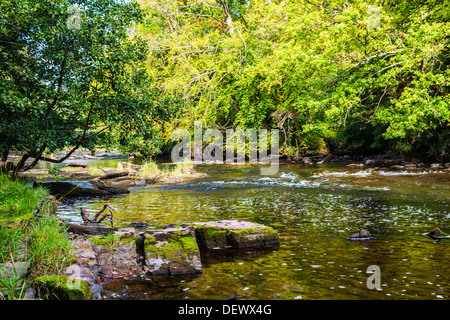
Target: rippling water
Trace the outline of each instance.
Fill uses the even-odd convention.
[[[115,226],[126,226],[135,221],[146,221],[150,228],[160,228],[167,224],[194,221],[206,221],[233,218],[245,219],[271,226],[280,233],[280,246],[262,250],[245,250],[238,255],[202,255],[203,273],[197,276],[160,277],[152,281],[115,283],[115,286],[126,288],[130,299],[220,299],[239,294],[240,299],[449,299],[450,240],[435,241],[425,235],[436,227],[450,234],[450,171],[415,171],[380,169],[351,169],[347,167],[330,165],[312,166],[282,164],[276,176],[261,176],[258,166],[197,166],[196,170],[210,174],[208,178],[188,184],[172,186],[151,186],[131,189],[129,194],[107,199],[83,199],[60,207],[58,213],[64,218],[80,221],[79,212],[80,205],[96,212],[107,201],[117,209]],[[366,273],[369,265],[377,265],[381,272],[381,289],[367,289],[367,279],[372,274]],[[346,237],[366,227],[379,240],[363,241],[349,241]]]

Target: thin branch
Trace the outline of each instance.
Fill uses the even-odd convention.
[[[53,159],[45,157],[41,157],[40,160],[49,161],[47,162],[56,163],[60,163],[64,161],[72,155],[72,153],[76,151],[80,146],[83,141],[91,137],[95,136],[109,128],[107,127],[104,128],[94,133],[87,136],[81,140],[79,142],[75,147],[66,154],[63,158],[59,159]],[[85,134],[85,133],[86,132],[82,133]]]

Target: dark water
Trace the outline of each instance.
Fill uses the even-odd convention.
[[[155,186],[131,189],[130,194],[108,199],[96,199],[78,200],[70,205],[60,207],[59,214],[63,217],[81,221],[78,208],[82,206],[96,211],[107,201],[117,209],[115,225],[127,227],[129,223],[144,220],[149,224],[149,228],[160,228],[167,224],[194,221],[206,221],[233,218],[245,219],[273,227],[281,234],[279,247],[251,251],[245,250],[238,255],[214,256],[202,254],[203,273],[199,275],[156,278],[152,281],[115,283],[116,288],[126,289],[129,299],[221,299],[237,294],[243,299],[450,299],[450,240],[435,241],[425,235],[436,227],[450,234],[450,171],[414,171],[379,169],[353,169],[343,166],[310,166],[282,164],[276,176],[261,176],[258,166],[197,166],[196,170],[210,174],[208,179],[177,186]],[[366,272],[370,265],[378,266],[381,273],[381,289],[368,289],[367,280],[371,274]],[[366,227],[379,240],[363,241],[349,241],[346,237]]]

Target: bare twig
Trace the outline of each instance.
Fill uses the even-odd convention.
[[[98,224],[102,222],[107,218],[111,218],[110,223],[111,221],[111,226],[113,226],[113,211],[116,211],[116,209],[112,207],[109,203],[106,203],[101,210],[96,213],[93,218],[90,218],[90,216],[86,209],[83,207],[80,208],[80,213],[84,223],[96,223]],[[107,207],[110,213],[107,213],[100,217],[100,215],[107,209]]]

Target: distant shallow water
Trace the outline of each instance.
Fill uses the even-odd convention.
[[[106,201],[116,208],[114,225],[127,227],[131,222],[146,221],[150,228],[162,228],[165,224],[235,218],[244,219],[271,226],[280,233],[280,247],[263,250],[246,250],[238,255],[228,254],[202,255],[203,273],[198,276],[178,276],[143,282],[123,282],[115,285],[125,288],[130,299],[222,299],[239,293],[240,299],[449,299],[450,281],[450,240],[435,241],[425,235],[436,227],[450,233],[450,174],[443,170],[402,170],[349,168],[341,165],[305,165],[281,164],[277,176],[261,176],[258,166],[201,165],[196,167],[197,171],[209,173],[209,177],[195,182],[173,186],[149,186],[131,189],[129,194],[106,199],[77,199],[59,207],[58,212],[62,218],[80,221],[79,206],[97,212]],[[367,279],[371,274],[365,272],[370,265],[378,265],[381,273],[381,289],[367,289]],[[366,228],[380,240],[362,241],[350,241],[345,238],[356,231]]]

